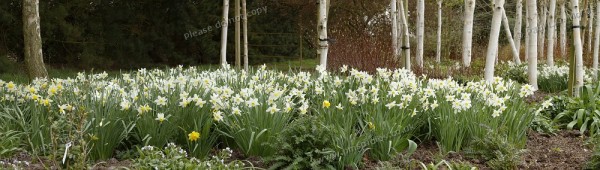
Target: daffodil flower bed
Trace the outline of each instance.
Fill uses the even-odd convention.
[[[148,70],[144,69],[110,78],[105,74],[79,74],[76,78],[46,80],[38,79],[29,84],[18,84],[0,81],[0,115],[12,115],[23,119],[0,119],[5,122],[15,121],[21,123],[12,130],[24,132],[22,144],[37,154],[53,154],[57,148],[67,148],[66,143],[72,142],[77,146],[88,148],[92,159],[106,159],[112,157],[119,146],[148,146],[162,147],[171,142],[184,147],[190,155],[200,158],[205,157],[217,144],[230,146],[239,150],[247,156],[270,156],[278,154],[278,135],[291,123],[300,117],[312,116],[319,119],[332,135],[331,150],[340,167],[355,166],[365,155],[378,160],[389,160],[406,150],[411,150],[415,144],[414,139],[434,139],[440,143],[444,151],[459,151],[472,140],[485,137],[488,132],[500,133],[516,146],[523,147],[526,139],[526,131],[535,114],[523,100],[534,93],[532,87],[497,78],[492,82],[472,82],[462,85],[450,79],[440,80],[416,76],[408,70],[379,69],[373,74],[343,67],[335,75],[319,67],[315,73],[306,72],[286,73],[269,70],[263,67],[251,72],[239,71],[225,66],[216,70],[199,70],[194,67],[187,68],[179,67],[166,70]],[[51,128],[58,120],[77,120],[57,130]]]
[[[539,90],[547,92],[559,92],[567,89],[568,87],[569,66],[567,62],[567,64],[558,63],[552,66],[544,64],[540,64],[538,67],[538,82]],[[528,68],[526,63],[518,65],[510,61],[503,64],[506,70],[501,73],[504,77],[522,83],[528,82],[528,78],[527,72]],[[592,82],[592,69],[586,69],[585,70],[584,79],[587,84]]]

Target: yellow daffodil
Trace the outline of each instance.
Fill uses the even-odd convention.
[[[324,108],[328,108],[332,105],[331,104],[328,100],[324,100],[323,102],[323,106]]]
[[[198,140],[200,137],[200,133],[199,133],[195,131],[192,132],[188,134],[188,139],[193,142]]]
[[[375,126],[372,122],[368,122],[367,124],[369,129],[373,129],[371,130],[375,129]]]

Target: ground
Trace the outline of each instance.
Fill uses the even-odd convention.
[[[560,131],[555,135],[541,134],[530,130],[525,152],[522,156],[522,162],[518,168],[521,169],[555,169],[559,170],[574,169],[581,169],[592,155],[592,151],[584,145],[585,139],[576,131]],[[427,164],[432,163],[436,164],[438,156],[439,148],[434,144],[421,144],[411,159],[413,159],[421,161]],[[447,160],[468,162],[476,166],[480,169],[489,169],[481,160],[467,158],[464,154],[460,153],[450,154],[443,159]]]

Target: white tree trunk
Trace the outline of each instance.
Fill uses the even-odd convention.
[[[496,61],[496,57],[498,50],[498,42],[499,38],[502,19],[503,11],[504,10],[503,6],[505,1],[503,0],[494,0],[493,15],[489,41],[488,46],[486,58],[485,73],[485,80],[489,82],[493,82],[494,76],[494,66]]]
[[[510,29],[508,18],[507,18],[505,10],[503,10],[502,13],[502,19],[505,30],[505,33],[511,47],[513,55],[513,61],[517,64],[521,64],[521,62],[519,56],[519,52],[512,37],[512,35]]]
[[[417,0],[417,50],[416,63],[418,68],[421,69],[423,68],[423,64],[424,46],[424,15],[425,5],[424,0]]]
[[[566,59],[568,57],[566,57],[568,53],[567,50],[567,27],[566,29],[567,21],[566,9],[565,4],[567,3],[566,0],[562,0],[561,4],[560,5],[561,11],[561,15],[560,34],[560,42],[561,56]]]
[[[588,48],[587,55],[585,56],[588,56],[592,54],[592,37],[594,36],[593,31],[594,33],[594,9],[593,2],[590,2],[589,13],[589,18],[587,30],[588,36],[587,46]]]
[[[397,19],[398,21],[397,14],[397,0],[391,0],[390,6],[391,8],[392,35],[392,46],[394,59],[398,59],[399,54],[398,35],[398,24]]]
[[[585,0],[584,0],[582,4],[584,8],[583,9],[580,13],[580,17],[581,33],[580,31],[581,35],[582,51],[585,45],[586,41],[585,40],[585,31],[587,31],[587,25],[589,17],[589,7],[587,2],[589,1]],[[586,55],[583,52],[582,53],[582,55]]]
[[[403,55],[402,47],[404,46],[403,43],[403,39],[404,35],[403,30],[402,16],[403,12],[400,8],[401,4],[403,4],[403,0],[396,0],[396,4],[395,4],[397,9],[396,14],[397,30],[398,36],[396,37],[397,39],[398,47],[397,51],[398,55],[396,56],[397,61],[401,61],[403,59],[401,59]]]
[[[465,0],[465,6],[463,32],[462,42],[463,44],[462,58],[464,67],[470,67],[472,55],[472,42],[473,30],[474,14],[475,10],[476,0]]]
[[[235,30],[235,39],[234,37],[235,45],[235,65],[237,69],[240,69],[241,67],[241,24],[239,19],[241,18],[240,10],[241,10],[240,4],[240,0],[235,0],[234,3],[235,3],[234,7],[235,21],[235,26],[234,24]]]
[[[228,23],[229,5],[229,0],[223,0],[223,12],[222,21],[221,26],[222,24],[221,43],[221,65],[223,65],[227,64],[226,58],[227,44],[227,36],[228,32],[227,31],[228,27]]]
[[[572,19],[573,25],[573,35],[574,43],[573,41],[575,60],[575,84],[574,88],[573,93],[575,96],[579,96],[579,91],[580,89],[583,85],[583,79],[584,75],[583,70],[583,57],[582,59],[583,53],[581,37],[581,25],[579,16],[581,16],[579,12],[579,4],[578,0],[571,0],[571,4],[573,17]]]
[[[544,56],[545,48],[545,36],[547,23],[548,9],[548,5],[547,0],[541,0],[540,3],[541,1],[540,12],[539,10],[540,19],[538,25],[538,32],[539,30],[538,37],[538,52],[540,57],[542,57]]]
[[[549,9],[549,13],[548,17],[549,21],[548,32],[548,38],[547,36],[548,41],[548,45],[546,54],[547,58],[547,64],[551,66],[555,65],[554,64],[554,46],[556,22],[555,15],[556,4],[556,0],[550,0]]]
[[[318,23],[319,41],[319,45],[320,65],[325,68],[327,67],[327,59],[329,43],[327,42],[329,41],[327,33],[327,19],[328,21],[327,14],[328,9],[327,2],[329,0],[319,0],[319,19]]]
[[[404,37],[403,45],[402,49],[405,54],[404,55],[405,60],[404,65],[405,63],[404,68],[410,70],[411,70],[411,63],[410,56],[411,58],[410,47],[410,38],[409,27],[407,19],[407,11],[405,11],[404,4],[403,2],[400,2],[400,11],[402,23],[402,28],[403,26],[404,33],[403,37]]]
[[[593,71],[593,76],[595,81],[598,81],[598,67],[600,47],[600,0],[599,0],[597,1],[596,2],[596,17],[597,17],[596,21],[595,34],[595,41],[593,59],[593,67],[592,65]]]
[[[243,33],[243,50],[244,70],[248,71],[249,69],[249,67],[248,62],[249,64],[248,55],[248,22],[247,13],[246,0],[242,0],[242,11],[243,19],[242,17]]]
[[[529,60],[529,54],[530,34],[529,32],[534,31],[538,32],[537,31],[537,29],[531,27],[530,23],[528,22],[529,20],[530,10],[529,12],[529,7],[526,7],[525,12],[526,19],[525,26],[526,30],[525,35],[525,57],[524,59],[527,63]],[[526,3],[528,3],[527,0],[526,1]]]
[[[438,22],[437,39],[437,44],[436,57],[436,61],[437,63],[441,63],[441,43],[442,35],[442,6],[443,0],[438,0]]]
[[[39,0],[23,0],[22,15],[23,22],[24,50],[25,64],[29,78],[32,80],[35,78],[41,78],[48,77],[48,73],[46,69],[43,61],[43,57],[42,44],[40,23],[39,8]]]
[[[529,39],[527,51],[528,55],[528,75],[529,83],[534,89],[538,89],[537,82],[537,61],[538,51],[537,50],[538,44],[537,40],[538,34],[537,30],[538,24],[537,3],[536,0],[527,0],[527,10],[528,12],[527,21],[530,25],[531,29],[527,34],[529,34]]]
[[[516,5],[516,14],[514,30],[514,39],[516,49],[517,47],[518,52],[520,52],[521,46],[522,28],[522,15],[523,17],[522,6],[523,8],[522,0],[517,0]]]

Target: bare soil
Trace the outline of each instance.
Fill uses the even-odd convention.
[[[541,134],[536,132],[530,131],[525,151],[521,157],[522,161],[518,168],[521,169],[550,169],[555,170],[582,169],[586,162],[591,158],[592,150],[584,145],[586,139],[577,131],[561,131],[554,135]],[[453,161],[468,162],[480,169],[491,169],[482,160],[474,159],[466,157],[463,153],[451,153],[444,157],[438,155],[439,149],[437,145],[432,143],[425,144],[421,144],[415,153],[411,158],[415,160],[420,161],[426,164],[432,163],[436,165],[441,158],[447,161]]]

